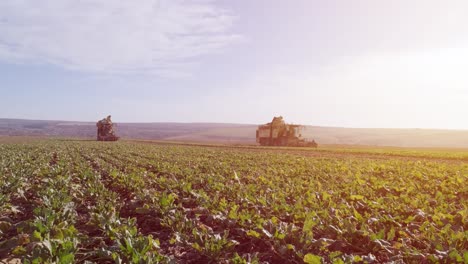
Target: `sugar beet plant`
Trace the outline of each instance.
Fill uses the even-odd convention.
[[[0,259],[19,258],[25,263],[352,263],[468,263],[468,186],[468,153],[452,153],[385,150],[311,150],[234,147],[147,144],[122,142],[116,143],[50,140],[25,144],[0,144]]]

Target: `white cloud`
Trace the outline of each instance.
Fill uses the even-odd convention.
[[[228,11],[216,6],[212,1],[154,0],[125,1],[109,0],[0,0],[0,60],[16,63],[49,63],[72,69],[95,72],[114,73],[143,72],[163,74],[167,75],[184,73],[197,57],[218,52],[241,37],[229,31],[236,17]]]

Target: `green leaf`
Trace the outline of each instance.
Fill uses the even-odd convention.
[[[353,261],[355,262],[359,262],[362,261],[362,257],[357,255],[353,257]]]
[[[322,198],[325,202],[325,200],[330,200],[331,196],[329,193],[324,191],[323,193],[322,191]]]
[[[275,234],[275,238],[279,239],[280,240],[284,239],[286,236],[286,234],[276,232]]]
[[[350,198],[352,200],[360,200],[364,199],[364,196],[360,195],[351,195]]]
[[[393,241],[393,240],[395,237],[395,230],[392,226],[391,228],[387,234],[387,240],[389,241]]]
[[[451,259],[456,261],[457,262],[461,263],[463,260],[462,256],[455,250],[454,250],[450,252],[449,256]]]
[[[307,232],[305,233],[311,232],[313,227],[317,224],[314,220],[312,216],[309,215],[304,222],[303,227],[303,232]]]
[[[359,222],[363,222],[364,220],[362,216],[357,210],[353,209],[353,211],[354,215]]]
[[[322,263],[321,259],[322,259],[321,257],[313,254],[312,254],[309,253],[304,256],[303,261],[308,264],[320,264]]]
[[[27,252],[25,248],[21,246],[19,246],[15,248],[12,252],[13,255],[17,255],[17,256],[26,254]]]
[[[54,234],[53,238],[59,240],[63,240],[64,236],[62,231],[60,230],[56,230],[55,234]]]
[[[33,264],[37,264],[44,263],[43,259],[40,257],[38,257],[34,259],[30,262]]]
[[[261,235],[259,235],[261,234],[253,230],[248,230],[246,234],[249,236],[253,237],[260,238]]]
[[[345,264],[345,263],[342,259],[336,258],[338,259],[333,259],[333,262],[331,263],[336,264]]]
[[[40,241],[42,240],[42,236],[41,233],[36,230],[33,232],[33,236],[32,236],[35,242],[36,241]]]
[[[198,251],[201,252],[203,251],[203,248],[197,243],[192,243],[192,247]]]
[[[228,215],[229,218],[232,219],[236,219],[238,218],[237,209],[238,211],[238,206],[236,205],[234,205],[231,209]]]
[[[74,255],[71,253],[68,254],[60,256],[60,263],[73,263],[74,259]]]

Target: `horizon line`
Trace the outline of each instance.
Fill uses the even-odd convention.
[[[323,125],[300,124],[301,126],[310,127],[334,128],[351,129],[371,129],[394,130],[430,130],[453,131],[459,131],[468,132],[468,128],[428,128],[406,127],[349,127],[345,126]],[[259,124],[241,123],[207,122],[186,122],[164,121],[152,121],[140,122],[124,121],[122,122],[113,122],[116,124],[179,124],[220,124],[229,125],[252,126],[257,126],[265,124],[269,122]],[[99,121],[81,121],[69,120],[47,119],[38,119],[22,118],[18,118],[0,117],[0,120],[39,121],[48,122],[57,122],[80,123],[97,123]]]

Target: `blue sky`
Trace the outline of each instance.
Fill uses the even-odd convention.
[[[287,1],[208,0],[180,1],[149,0],[133,1],[94,0],[79,1],[67,0],[4,0],[0,4],[0,117],[59,120],[94,121],[112,113],[115,122],[202,122],[265,123],[275,115],[283,115],[287,121],[312,125],[358,127],[394,127],[467,129],[468,103],[468,19],[466,15],[468,4],[464,1],[415,0],[411,1],[336,0],[326,1],[303,0]]]

